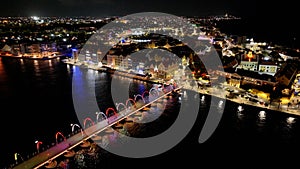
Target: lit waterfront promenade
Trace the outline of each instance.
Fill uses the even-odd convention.
[[[262,108],[275,111],[278,111],[289,114],[300,116],[300,108],[296,105],[290,105],[289,107],[288,103],[282,102],[283,103],[273,101],[270,105],[269,102],[269,99],[261,97],[257,98],[264,102],[269,104],[268,106],[267,106],[253,102],[241,97],[231,98],[226,97],[226,94],[230,94],[223,89],[219,89],[215,87],[211,86],[212,87],[206,87],[206,89],[200,89],[195,85],[196,86],[191,86],[186,82],[177,82],[183,89],[195,91],[201,94],[204,94],[209,95],[228,100],[238,103],[253,106]],[[234,90],[241,91],[245,91],[245,90],[238,87],[235,87],[228,84],[223,84],[230,88]],[[98,71],[102,71],[106,72],[108,71],[104,68],[94,67],[89,67],[87,68],[92,69]],[[71,65],[75,65],[77,64],[71,61],[67,61],[64,63]],[[124,74],[120,74],[117,70],[115,74],[116,75],[124,76]],[[146,79],[140,78],[137,79],[141,80],[145,80]],[[151,79],[147,80],[147,81],[151,82]],[[153,82],[156,80],[152,80],[152,82],[156,83],[158,82]],[[76,63],[80,66],[82,64]],[[195,79],[192,80],[195,81]]]
[[[199,94],[204,94],[213,96],[224,99],[229,100],[236,103],[253,106],[269,110],[277,111],[289,114],[300,116],[300,108],[294,105],[290,106],[289,107],[287,103],[273,102],[267,106],[260,104],[256,102],[250,101],[245,98],[238,96],[234,98],[229,98],[225,95],[230,93],[228,91],[227,93],[224,89],[220,89],[216,87],[207,87],[204,89],[200,89],[196,86],[191,86],[188,84],[181,84],[183,87],[183,89],[191,90],[201,93]],[[226,84],[226,86],[232,89],[232,90],[243,91],[245,91],[243,89]],[[269,100],[265,98],[257,98],[264,102],[269,103]]]
[[[65,56],[59,52],[47,52],[46,54],[38,53],[27,53],[22,55],[18,55],[8,54],[0,55],[0,57],[9,58],[25,59],[38,60],[49,60],[59,58],[63,56]]]
[[[13,168],[14,169],[37,169],[44,166],[45,165],[51,161],[62,155],[69,150],[77,146],[83,142],[81,141],[91,138],[95,135],[112,126],[116,124],[120,121],[138,112],[144,108],[161,99],[173,92],[173,91],[169,91],[169,92],[162,94],[150,102],[135,108],[131,107],[131,111],[124,110],[115,115],[111,116],[106,120],[102,120],[102,121],[91,126],[84,130],[84,134],[80,133],[80,132],[61,142],[52,147],[21,163]],[[177,88],[173,90],[177,91],[181,89],[182,88]]]

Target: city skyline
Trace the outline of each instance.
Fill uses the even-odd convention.
[[[68,17],[85,16],[108,17],[116,16],[121,17],[132,14],[143,12],[159,12],[179,16],[198,16],[200,17],[216,15],[223,15],[227,14],[237,16],[246,20],[245,26],[239,29],[247,29],[248,32],[258,32],[263,35],[270,36],[277,36],[282,39],[286,39],[289,41],[298,41],[299,37],[299,27],[296,22],[290,22],[298,20],[298,16],[295,2],[290,0],[282,2],[273,2],[253,0],[249,1],[236,0],[231,2],[221,0],[207,1],[188,0],[184,1],[172,1],[168,0],[163,2],[156,0],[142,2],[135,0],[128,1],[116,0],[87,0],[85,1],[81,0],[77,1],[71,0],[44,0],[40,1],[36,0],[29,1],[21,0],[13,0],[9,1],[3,1],[0,7],[0,16],[4,17],[7,16],[47,16]]]
[[[289,164],[297,158],[291,153],[298,150],[300,122],[300,61],[299,28],[292,20],[297,21],[296,5],[288,2],[264,4],[258,0],[248,1],[236,0],[229,2],[219,0],[211,1],[198,1],[194,0],[178,1],[167,0],[162,3],[157,0],[147,1],[127,0],[32,0],[28,3],[24,0],[3,1],[0,10],[0,106],[6,120],[11,120],[11,128],[5,123],[1,124],[7,139],[2,139],[0,168],[13,167],[24,169],[26,165],[36,160],[35,166],[50,168],[52,162],[56,168],[67,166],[73,169],[86,163],[79,156],[86,158],[87,168],[117,168],[112,166],[128,164],[139,167],[137,164],[151,164],[153,168],[162,163],[180,165],[183,157],[185,162],[198,165],[193,159],[195,152],[203,164],[211,165],[211,159],[218,161],[232,151],[234,161],[225,165],[239,165],[235,160],[247,165],[255,153],[255,159],[267,158],[276,159],[275,163]],[[181,119],[179,112],[184,108],[190,111],[183,113],[186,118],[193,113],[195,103],[199,103],[199,111],[181,126],[194,126],[180,142],[166,153],[149,158],[131,159],[126,156],[117,157],[94,145],[116,146],[118,141],[122,142],[121,148],[127,140],[119,138],[109,130],[111,126],[133,138],[146,138],[164,131],[164,127],[172,129],[175,119]],[[179,16],[183,16],[183,20],[172,20],[173,17],[133,19],[122,20],[123,16],[134,14],[142,12],[158,12]],[[200,137],[210,119],[215,119],[216,130],[206,143],[200,141]],[[82,86],[94,86],[95,98],[90,97],[89,93]],[[210,109],[218,111],[223,117],[210,118]],[[121,19],[119,24],[105,29],[101,26],[111,24],[114,19]],[[95,125],[103,122],[105,130],[99,132]],[[99,48],[99,42],[104,41],[110,50]],[[68,152],[63,149],[52,150],[61,145],[68,147]],[[216,64],[218,69],[212,71],[208,63]],[[77,152],[73,160],[65,155]],[[267,160],[260,160],[252,166],[256,166],[258,162],[269,165]],[[153,149],[159,146],[153,144],[147,147]],[[218,149],[218,157],[214,153],[211,149]],[[148,121],[153,117],[158,117],[156,121]],[[191,21],[192,25],[186,23],[184,19]],[[194,37],[196,44],[188,39]],[[91,101],[95,102],[95,107],[90,106]],[[166,51],[171,54],[164,58]],[[176,130],[176,135],[180,135],[180,130]],[[153,27],[149,26],[151,22],[155,23]],[[85,132],[89,137],[83,138]],[[25,132],[25,136],[18,132]],[[108,143],[106,138],[112,139]],[[172,27],[167,23],[171,21]],[[163,35],[159,36],[162,29]]]

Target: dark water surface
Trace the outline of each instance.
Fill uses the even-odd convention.
[[[225,167],[238,168],[250,167],[255,168],[269,167],[273,164],[279,164],[286,167],[299,164],[297,155],[300,149],[300,124],[299,117],[277,112],[244,105],[244,111],[237,113],[238,103],[226,102],[224,114],[218,127],[213,135],[205,143],[199,144],[198,139],[210,105],[210,97],[206,95],[204,100],[200,104],[198,118],[190,133],[174,148],[160,155],[143,159],[132,159],[110,154],[103,158],[103,168],[124,167],[122,168],[160,167],[162,163],[166,165],[175,166],[179,165],[204,167],[208,165],[214,167],[221,164]],[[56,132],[61,132],[66,136],[71,133],[70,123],[79,123],[73,106],[72,93],[72,75],[80,76],[80,69],[63,63],[58,60],[39,60],[41,61],[0,58],[0,97],[2,138],[0,142],[0,156],[1,168],[14,161],[14,153],[19,153],[25,158],[32,155],[36,150],[35,140],[42,140],[44,149],[56,141],[55,136]],[[165,114],[159,122],[141,129],[139,129],[140,137],[146,137],[155,133],[164,132],[159,130],[163,125],[166,129],[176,118],[178,107],[178,102],[174,102],[166,110]],[[97,73],[96,89],[100,110],[115,105],[109,101],[110,91],[110,75],[105,73]],[[140,93],[148,89],[153,85],[138,81],[132,81],[129,90],[129,96],[133,97],[134,93]],[[87,116],[95,118],[95,112],[87,112]],[[188,92],[190,99],[197,93]],[[120,83],[127,80],[119,77]]]

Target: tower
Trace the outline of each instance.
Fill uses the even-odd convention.
[[[72,57],[74,60],[74,62],[77,62],[78,60],[78,50],[76,49],[72,49]]]

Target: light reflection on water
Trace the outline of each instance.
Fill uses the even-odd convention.
[[[296,121],[294,117],[288,117],[286,120],[286,121],[288,125],[293,125],[291,124],[295,123],[295,121]]]
[[[53,136],[53,132],[63,128],[65,133],[71,130],[68,122],[74,120],[68,111],[72,109],[58,110],[65,106],[72,107],[72,102],[67,102],[67,99],[73,97],[67,92],[71,91],[71,86],[66,82],[66,78],[72,78],[72,74],[77,73],[80,75],[80,71],[77,66],[70,66],[55,60],[47,61],[17,60],[6,60],[0,59],[0,80],[1,84],[0,89],[2,102],[2,106],[11,109],[11,114],[17,114],[21,112],[32,112],[34,116],[42,111],[38,106],[32,105],[33,101],[27,103],[26,96],[30,94],[34,97],[34,101],[43,100],[38,105],[47,105],[49,109],[42,112],[50,116],[42,121],[48,125],[39,125],[39,133],[33,132],[36,126],[28,126],[24,124],[21,128],[27,131],[27,137],[23,138],[24,144],[22,149],[28,149],[27,152],[33,152],[32,147],[28,146],[33,138],[38,137],[46,137],[49,141]],[[284,142],[289,144],[299,142],[299,137],[300,133],[298,121],[298,117],[286,115],[287,114],[264,110],[247,106],[239,107],[238,103],[225,103],[217,102],[214,106],[225,106],[224,117],[220,123],[224,126],[231,126],[230,131],[236,134],[229,139],[236,140],[240,139],[241,135],[248,135],[260,141],[263,139],[278,143]],[[95,76],[98,78],[95,82],[96,87],[95,91],[99,94],[97,98],[101,111],[108,107],[115,106],[108,101],[103,100],[109,96],[110,75],[105,73],[90,70],[88,73],[89,76]],[[128,92],[131,97],[137,94],[142,94],[143,91],[151,88],[151,85],[137,80],[134,81],[125,77],[117,77],[120,83],[126,84],[125,81],[130,81],[130,88]],[[210,103],[210,96],[206,95],[187,95],[187,91],[183,91],[181,98],[183,100],[194,99],[194,96],[200,97],[200,107],[199,114],[207,110]],[[4,104],[15,105],[16,101],[14,98],[10,104],[9,99],[3,97],[7,95],[22,100],[20,108],[16,107],[9,107]],[[15,150],[15,144],[7,145],[8,151]],[[95,112],[87,112],[87,115],[94,119],[96,118]],[[150,127],[157,132],[160,125]],[[153,113],[153,109],[157,111],[157,107],[151,107],[149,114]],[[55,125],[50,125],[51,121],[56,121]],[[2,150],[5,154],[11,154],[15,152],[6,152]],[[218,128],[217,130],[229,130],[229,129]],[[144,128],[140,131],[151,131]],[[118,100],[117,103],[124,102],[124,100]],[[262,133],[266,137],[261,137]],[[22,121],[16,121],[22,124]],[[169,103],[167,107],[171,107]],[[163,116],[166,118],[170,116]]]
[[[266,118],[266,112],[262,110],[262,111],[259,112],[258,116],[261,121],[264,121]]]
[[[237,112],[237,117],[239,120],[243,120],[244,116],[243,112],[242,111],[238,111],[240,112]]]
[[[266,112],[264,110],[260,110],[262,111],[258,111],[260,112],[258,113],[256,122],[258,129],[257,127],[257,131],[262,133],[263,132],[267,129],[265,129],[267,123],[266,118]]]
[[[205,96],[203,94],[201,97],[201,101],[200,99],[201,103],[203,103],[205,102]]]

